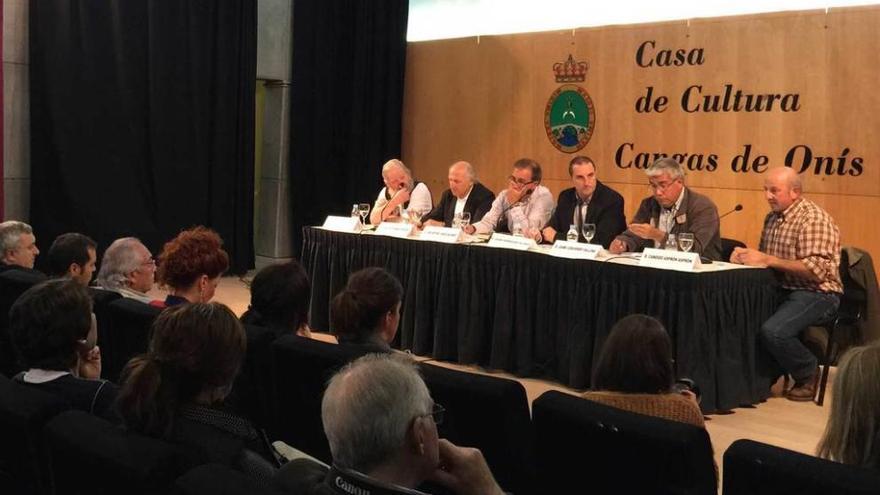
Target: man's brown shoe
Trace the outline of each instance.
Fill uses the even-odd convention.
[[[818,372],[803,382],[796,381],[793,387],[788,392],[786,396],[789,400],[796,401],[811,401],[814,399],[818,382],[819,374]]]

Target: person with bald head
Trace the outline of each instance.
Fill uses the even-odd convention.
[[[817,359],[799,339],[799,335],[809,326],[830,320],[838,306],[843,289],[839,274],[840,254],[839,229],[832,217],[819,206],[803,197],[803,187],[801,177],[792,168],[782,167],[770,170],[767,174],[764,187],[765,197],[771,210],[766,217],[758,249],[736,248],[731,255],[730,262],[753,266],[768,267],[778,272],[781,279],[781,302],[776,311],[762,326],[760,333],[761,340],[785,373],[790,374],[794,380],[794,386],[785,394],[788,399],[796,401],[811,401],[815,395],[818,376]]]
[[[451,227],[455,216],[465,212],[470,213],[470,222],[474,223],[480,221],[490,209],[495,196],[491,191],[476,180],[476,173],[474,168],[469,162],[459,161],[450,166],[448,174],[449,189],[444,191],[439,204],[421,219],[422,224],[428,226],[433,225]]]
[[[385,186],[381,189],[370,214],[370,222],[375,225],[388,220],[395,221],[400,221],[400,210],[404,208],[419,212],[420,215],[431,210],[433,206],[433,202],[431,192],[425,183],[415,181],[409,168],[401,160],[393,159],[385,163],[382,168],[382,175]]]

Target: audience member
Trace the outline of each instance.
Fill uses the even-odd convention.
[[[592,390],[583,395],[586,399],[629,411],[704,427],[704,420],[695,395],[689,389],[676,393],[673,389],[675,378],[673,369],[672,346],[666,330],[658,320],[646,315],[634,314],[623,318],[616,323],[604,344],[592,378]]]
[[[229,267],[228,255],[222,248],[222,240],[216,232],[205,227],[199,226],[181,232],[178,236],[165,244],[159,257],[157,277],[160,284],[168,288],[169,294],[163,304],[157,306],[167,307],[187,303],[207,302],[212,299],[221,276]]]
[[[591,242],[608,248],[615,237],[625,230],[626,224],[624,213],[624,199],[619,193],[599,181],[596,176],[596,166],[591,158],[584,156],[576,156],[569,162],[568,169],[573,187],[562,191],[558,196],[557,205],[548,225],[542,232],[544,241],[552,243],[556,240],[565,240],[571,224],[575,226],[579,241],[586,242],[582,228],[586,224],[593,224],[596,228]]]
[[[399,160],[393,159],[383,164],[382,173],[385,186],[379,193],[369,217],[372,224],[378,224],[388,219],[400,219],[400,208],[412,209],[422,215],[430,211],[434,205],[430,191],[425,183],[415,181],[410,170]]]
[[[834,382],[830,412],[824,434],[818,445],[817,456],[843,463],[875,469],[880,469],[880,379],[880,346],[874,345],[853,348],[844,355],[839,362]]]
[[[219,463],[238,469],[259,481],[266,482],[273,477],[277,467],[274,452],[263,434],[244,419],[226,412],[221,408],[245,355],[246,340],[241,324],[229,308],[218,303],[194,303],[171,307],[161,313],[155,322],[148,352],[131,360],[124,371],[118,401],[119,410],[125,424],[130,430],[180,446],[191,466],[209,463]]]
[[[371,267],[357,271],[350,276],[347,285],[332,301],[330,320],[332,332],[336,335],[340,344],[361,346],[372,352],[391,352],[390,344],[396,335],[399,323],[403,289],[396,277],[380,267]]]
[[[324,494],[421,494],[415,489],[429,480],[460,495],[494,495],[503,493],[493,476],[481,452],[476,449],[459,447],[438,436],[437,426],[442,420],[443,408],[433,401],[425,384],[412,361],[400,356],[370,354],[350,363],[331,379],[322,401],[322,420],[332,453],[333,465],[329,474],[309,493]]]
[[[96,268],[96,250],[97,244],[90,237],[77,233],[66,233],[58,236],[53,242],[48,252],[49,274],[54,277],[67,277],[78,282],[85,287],[89,285]]]
[[[133,299],[149,304],[154,301],[147,293],[153,288],[156,269],[156,264],[151,253],[138,238],[130,237],[116,239],[103,254],[100,269],[97,276],[97,284],[100,288],[117,292],[124,297]]]
[[[115,421],[117,417],[113,405],[117,392],[116,384],[100,379],[101,369],[101,356],[97,341],[96,320],[91,310],[92,302],[86,288],[76,281],[68,279],[57,279],[40,283],[24,292],[10,309],[10,328],[13,345],[27,371],[15,376],[15,380],[64,398],[72,408],[88,412]]]
[[[480,220],[464,228],[465,232],[471,234],[475,233],[508,232],[525,235],[540,243],[541,237],[541,230],[547,223],[553,213],[554,201],[549,189],[541,185],[542,175],[541,165],[532,159],[524,158],[514,162],[511,175],[507,177],[508,187],[497,194],[488,213]]]
[[[451,227],[456,216],[465,213],[470,215],[469,222],[479,222],[490,209],[494,198],[493,193],[476,179],[476,173],[473,166],[469,163],[464,161],[458,161],[449,168],[448,175],[449,189],[443,192],[440,202],[435,208],[421,218],[421,222],[427,226],[442,226]]]
[[[247,311],[240,317],[243,323],[267,328],[278,336],[291,332],[304,337],[311,337],[311,330],[308,323],[308,316],[311,297],[311,285],[307,274],[300,263],[294,260],[287,263],[270,265],[260,270],[251,282],[251,301]]]
[[[645,171],[653,194],[643,200],[632,222],[625,231],[612,242],[609,249],[612,253],[617,254],[626,251],[640,251],[646,248],[664,248],[670,234],[692,233],[694,237],[693,251],[713,260],[719,260],[721,255],[720,221],[716,206],[710,198],[694,191],[685,185],[685,171],[677,161],[671,158],[659,158]]]
[[[33,270],[35,259],[40,252],[36,245],[36,239],[30,225],[19,221],[11,220],[0,223],[0,249],[2,249],[2,258],[0,258],[0,272],[10,269]]]

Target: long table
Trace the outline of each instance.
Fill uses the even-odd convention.
[[[741,269],[691,273],[604,262],[558,258],[540,253],[491,248],[481,245],[446,244],[365,234],[347,234],[306,226],[301,260],[312,279],[310,318],[314,329],[330,330],[329,312],[331,299],[345,286],[348,275],[364,267],[383,266],[400,279],[405,290],[398,345],[416,354],[510,372],[519,376],[549,378],[578,389],[589,388],[591,371],[614,322],[630,313],[646,313],[662,320],[673,341],[677,375],[694,378],[703,391],[702,410],[710,412],[756,403],[767,398],[773,371],[770,358],[756,341],[760,326],[774,311],[776,282],[770,269]]]

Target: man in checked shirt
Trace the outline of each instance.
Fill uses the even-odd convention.
[[[772,210],[765,219],[759,249],[736,248],[731,256],[730,262],[754,266],[770,267],[781,275],[781,286],[784,293],[777,311],[762,325],[761,336],[763,343],[786,373],[790,374],[796,383],[786,394],[788,399],[796,401],[810,401],[814,398],[818,374],[816,357],[800,342],[799,334],[810,325],[820,323],[832,317],[839,303],[839,298],[843,291],[839,273],[840,256],[839,229],[831,216],[816,204],[802,197],[802,180],[793,169],[784,167],[769,170],[764,185],[765,196]]]

